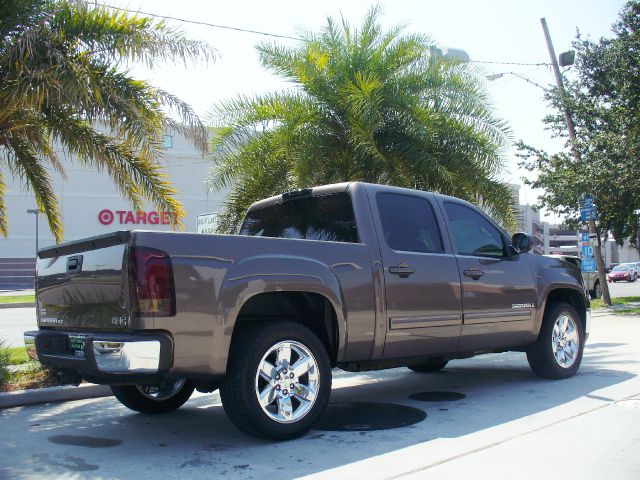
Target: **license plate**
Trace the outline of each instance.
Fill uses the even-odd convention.
[[[69,339],[71,352],[72,352],[74,356],[79,357],[84,357],[85,353],[84,349],[85,347],[85,342],[83,337],[74,337],[70,336]]]

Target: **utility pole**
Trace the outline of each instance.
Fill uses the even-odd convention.
[[[569,110],[567,106],[563,81],[559,68],[555,52],[545,18],[540,19],[545,37],[559,94],[563,107],[565,119],[570,139],[575,160],[579,163],[581,162],[574,125]],[[601,239],[596,227],[594,220],[588,220],[588,225],[590,234],[595,234],[597,241],[597,247],[594,251],[600,284],[602,291],[604,302],[611,307],[612,304],[605,275],[605,271],[602,253],[602,246]]]

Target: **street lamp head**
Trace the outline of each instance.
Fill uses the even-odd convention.
[[[488,75],[485,78],[490,81],[493,81],[503,77],[504,75],[504,73],[496,73]]]
[[[573,65],[575,62],[575,51],[573,50],[568,50],[570,51],[562,52],[559,56],[559,64],[561,67],[565,67]]]
[[[38,214],[42,212],[38,209],[27,209],[27,211],[25,212],[33,214]]]

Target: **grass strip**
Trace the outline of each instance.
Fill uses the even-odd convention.
[[[0,296],[0,304],[24,303],[35,303],[35,294],[30,294],[28,295],[14,295]]]
[[[640,302],[640,296],[628,296],[624,297],[612,298],[613,306],[630,304],[628,303]],[[594,309],[607,308],[607,307],[601,297],[600,299],[591,300],[591,307]],[[620,313],[631,313],[631,311],[635,311],[632,313],[638,313],[640,310],[640,308],[632,308],[628,310],[620,311]]]

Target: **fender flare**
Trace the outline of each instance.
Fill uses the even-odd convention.
[[[585,297],[585,292],[581,290],[579,286],[571,283],[554,282],[550,284],[544,293],[543,300],[536,323],[536,331],[539,332],[541,328],[544,315],[546,311],[547,306],[549,297],[553,291],[560,290],[571,290],[577,294],[578,296]],[[586,312],[581,312],[577,312],[581,315],[586,314]],[[585,302],[585,309],[587,306]]]
[[[297,256],[275,255],[260,255],[246,258],[230,268],[224,278],[219,292],[216,315],[218,327],[222,329],[221,342],[216,342],[216,348],[221,348],[225,352],[229,351],[232,336],[239,313],[248,300],[257,295],[270,292],[299,292],[319,294],[328,300],[335,311],[338,331],[337,360],[344,356],[347,334],[346,322],[347,316],[343,294],[337,277],[327,265],[313,259]]]

